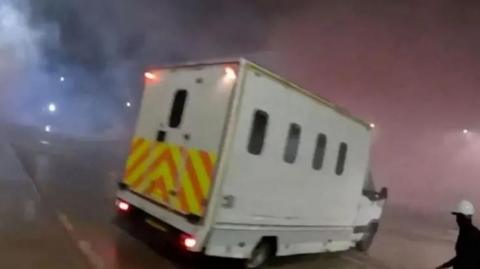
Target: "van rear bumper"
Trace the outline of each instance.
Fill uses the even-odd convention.
[[[129,190],[119,190],[117,193],[117,199],[124,201],[132,206],[132,216],[128,216],[127,219],[133,218],[138,221],[139,217],[143,225],[147,225],[151,227],[157,226],[165,228],[166,227],[167,232],[178,231],[184,235],[191,236],[199,236],[197,232],[204,230],[204,226],[189,222],[186,216],[180,215],[165,208]],[[203,248],[205,237],[197,238],[197,245],[188,250],[194,252],[200,252]],[[145,221],[148,216],[149,222]],[[158,229],[161,233],[162,228]]]
[[[118,226],[126,230],[139,239],[148,241],[153,240],[157,242],[165,243],[174,248],[181,251],[195,252],[195,251],[184,246],[183,241],[186,238],[191,238],[192,236],[159,219],[132,205],[130,205],[129,211],[124,211],[118,210],[114,221]]]
[[[138,209],[178,229],[188,234],[191,234],[198,230],[200,225],[189,222],[186,216],[177,213],[159,204],[128,189],[126,190],[119,190],[117,193],[117,198],[121,200],[125,201],[132,205]]]

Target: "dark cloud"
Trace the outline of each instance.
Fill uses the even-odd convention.
[[[260,8],[252,2],[209,0],[211,1],[154,1],[150,0],[132,1],[123,0],[81,1],[70,0],[62,1],[41,0],[34,2],[36,19],[59,25],[61,43],[57,55],[60,59],[93,67],[105,67],[126,59],[148,64],[156,64],[167,61],[178,61],[209,56],[230,54],[257,49],[263,45],[266,34],[264,17]]]

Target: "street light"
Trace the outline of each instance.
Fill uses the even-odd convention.
[[[468,129],[464,129],[463,132],[464,134],[468,134],[469,132],[469,130]]]
[[[377,126],[373,123],[370,123],[370,126],[372,129],[376,127]]]
[[[131,107],[132,104],[130,102],[126,102],[126,106],[129,107]]]
[[[56,112],[57,108],[55,103],[50,103],[48,106],[48,108],[49,112],[53,113]]]
[[[59,79],[60,82],[64,82],[65,81],[65,77],[63,76],[62,75]]]
[[[46,125],[44,129],[46,133],[47,131],[47,133],[51,132],[51,126],[50,125]]]

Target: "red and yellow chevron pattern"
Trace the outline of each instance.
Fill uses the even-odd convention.
[[[124,182],[129,186],[132,191],[165,205],[174,210],[183,214],[193,214],[199,216],[203,216],[213,181],[213,175],[216,162],[216,154],[202,150],[187,148],[179,145],[168,143],[160,143],[137,137],[132,140],[132,144],[126,167],[124,178]]]

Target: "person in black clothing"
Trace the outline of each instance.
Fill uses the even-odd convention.
[[[473,205],[469,202],[464,200],[460,202],[456,210],[452,214],[456,216],[456,220],[459,227],[459,233],[455,249],[456,249],[456,256],[449,261],[438,267],[437,269],[453,267],[455,269],[480,269],[480,232],[472,223],[472,217],[475,211]]]

